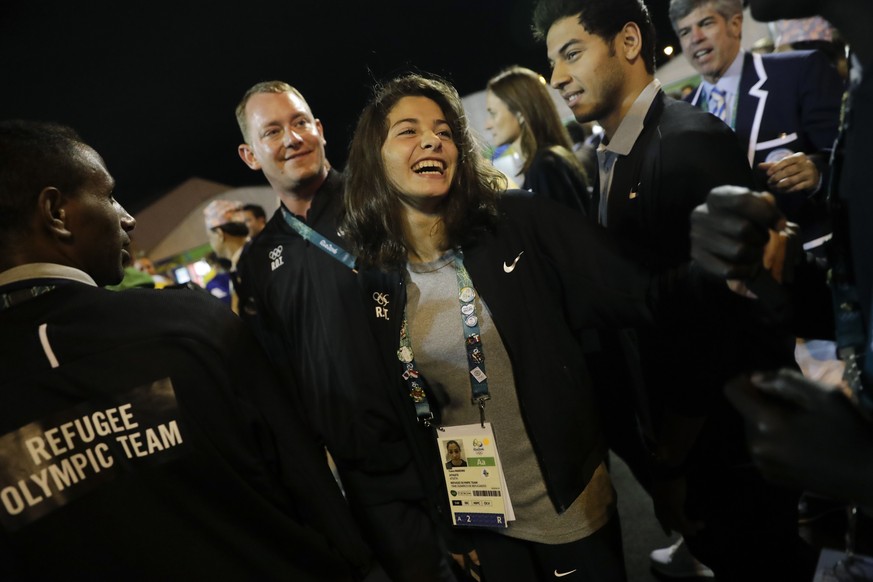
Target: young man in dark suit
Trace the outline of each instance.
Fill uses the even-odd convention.
[[[778,562],[781,576],[787,562],[803,576],[812,571],[815,558],[796,535],[797,492],[780,490],[770,485],[749,465],[740,422],[722,395],[724,380],[762,360],[792,366],[794,339],[767,328],[747,302],[738,301],[723,288],[705,312],[685,312],[686,321],[648,331],[637,329],[641,376],[636,393],[639,413],[652,461],[640,468],[630,435],[613,425],[613,449],[631,450],[629,464],[652,495],[657,517],[666,531],[680,531],[698,556],[723,580],[750,580]],[[752,184],[751,170],[736,136],[721,121],[683,102],[667,98],[654,76],[654,33],[646,7],[640,0],[542,0],[534,11],[534,30],[545,41],[552,68],[551,84],[563,97],[579,122],[595,120],[604,128],[604,138],[597,151],[599,168],[590,215],[615,236],[630,256],[661,273],[690,268],[689,215],[715,185],[726,179]],[[601,386],[629,366],[614,361],[596,380]],[[627,420],[620,404],[608,408],[606,424]],[[628,389],[629,379],[601,391],[606,402],[609,391]],[[702,335],[700,320],[708,321],[710,331]],[[754,544],[748,549],[749,531],[755,532]],[[626,348],[635,344],[625,338],[618,341]]]
[[[693,105],[714,113],[734,129],[744,146],[748,160],[753,169],[756,189],[771,191],[790,220],[801,225],[805,231],[805,240],[820,237],[830,232],[822,196],[814,200],[806,200],[823,190],[830,151],[837,134],[844,83],[828,57],[820,51],[790,51],[763,55],[741,50],[743,8],[741,0],[671,0],[670,18],[689,63],[702,75],[702,84],[686,99]]]

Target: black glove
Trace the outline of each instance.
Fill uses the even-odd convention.
[[[784,218],[773,202],[773,197],[769,194],[756,193],[744,188],[733,186],[721,186],[712,190],[707,197],[706,203],[695,208],[691,216],[691,254],[694,261],[707,272],[724,279],[751,280],[763,270],[764,250],[770,238],[770,229],[778,230],[784,223]]]
[[[754,461],[766,477],[774,481],[849,502],[856,502],[866,507],[873,507],[873,424],[865,420],[840,387],[813,382],[794,370],[783,369],[776,373],[760,374],[735,379],[727,385],[726,395],[746,420],[747,441]]]

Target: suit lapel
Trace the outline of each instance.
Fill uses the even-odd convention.
[[[693,107],[703,108],[704,104],[702,103],[703,95],[703,82],[701,78],[701,81],[689,102]]]
[[[637,139],[628,155],[619,157],[614,168],[608,203],[608,210],[609,224],[613,226],[612,217],[626,216],[626,211],[621,207],[632,206],[638,209],[642,201],[640,199],[640,191],[641,169],[648,145],[653,137],[664,108],[664,93],[659,92],[648,111],[644,123],[644,129]]]
[[[613,225],[613,219],[625,215],[626,211],[622,208],[630,205],[635,205],[638,194],[639,186],[638,182],[639,176],[637,169],[641,164],[642,152],[635,146],[628,156],[622,156],[616,161],[608,203],[608,224]]]
[[[587,210],[589,218],[596,223],[598,219],[598,211],[601,197],[600,182],[600,170],[601,164],[599,155],[596,158],[597,163],[595,176],[593,177],[591,202]]]
[[[744,59],[739,91],[738,107],[735,132],[739,135],[749,135],[747,154],[750,165],[754,165],[754,160],[762,121],[768,96],[768,90],[763,88],[768,78],[761,55],[747,52]]]

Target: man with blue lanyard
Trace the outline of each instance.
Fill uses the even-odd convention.
[[[237,150],[244,163],[253,170],[261,170],[281,203],[259,236],[253,239],[238,265],[240,314],[256,332],[279,370],[297,387],[294,397],[333,458],[349,502],[385,570],[396,581],[454,580],[430,516],[424,508],[422,488],[401,429],[381,392],[391,386],[374,347],[366,318],[371,308],[363,302],[355,268],[355,258],[348,254],[337,230],[338,216],[342,208],[343,177],[327,161],[323,127],[299,92],[285,82],[271,81],[256,84],[245,93],[235,112],[244,140]]]

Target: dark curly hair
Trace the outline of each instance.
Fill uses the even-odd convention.
[[[340,230],[361,265],[385,268],[403,265],[407,260],[407,248],[404,233],[401,194],[388,177],[381,153],[382,146],[388,134],[388,115],[398,101],[407,96],[428,97],[439,105],[451,129],[459,154],[454,180],[444,202],[442,216],[449,248],[462,245],[477,233],[493,224],[497,216],[496,199],[506,187],[506,178],[482,156],[480,145],[468,127],[461,99],[456,89],[448,82],[436,76],[409,72],[376,87],[373,97],[360,116],[351,142],[345,170],[346,182],[344,213]]]

